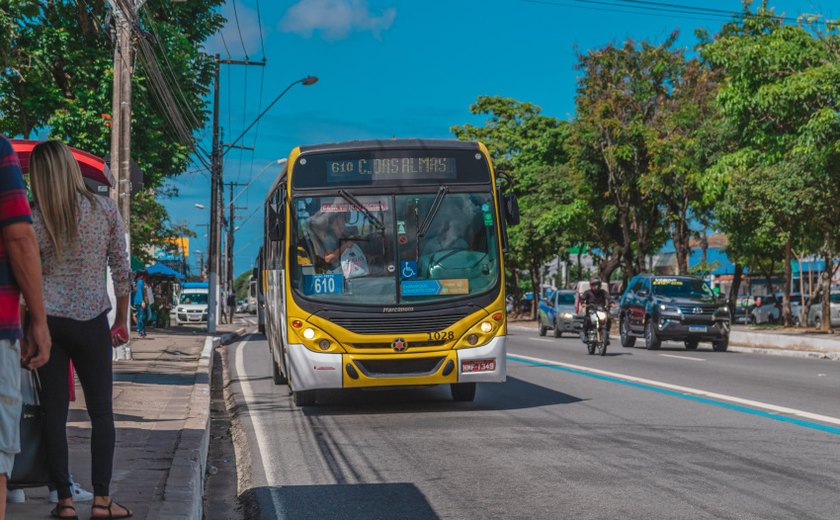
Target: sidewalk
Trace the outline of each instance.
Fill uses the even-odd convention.
[[[200,518],[204,468],[209,437],[209,394],[213,349],[219,343],[197,327],[176,327],[166,330],[150,329],[148,338],[132,338],[133,360],[121,360],[114,363],[114,407],[117,435],[111,493],[116,500],[133,510],[135,519]],[[77,381],[77,401],[71,403],[67,427],[71,469],[75,480],[90,491],[90,425],[84,406],[83,392]],[[48,502],[47,488],[27,489],[26,504],[8,504],[7,517],[14,520],[45,519],[54,505]],[[76,503],[79,518],[89,518],[90,503]],[[235,326],[223,325],[219,327],[219,335],[233,330]]]
[[[805,329],[790,329],[755,326],[736,325],[731,330],[729,351],[739,352],[756,353],[794,357],[825,359],[840,361],[840,334],[827,334]],[[537,325],[535,320],[510,320],[507,325],[513,330],[537,332]],[[613,338],[617,336],[617,326],[614,322],[612,333]]]

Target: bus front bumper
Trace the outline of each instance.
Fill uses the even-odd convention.
[[[454,383],[501,382],[506,381],[506,354],[505,337],[496,337],[485,345],[472,348],[415,354],[408,352],[396,355],[361,355],[322,353],[314,352],[299,344],[288,344],[288,353],[290,357],[291,384],[293,391],[328,389],[403,386],[421,386]]]

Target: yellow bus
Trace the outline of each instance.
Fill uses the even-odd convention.
[[[480,143],[449,140],[392,139],[296,147],[266,197],[264,237],[261,262],[265,297],[265,331],[272,357],[274,383],[290,385],[296,406],[315,405],[319,389],[450,385],[453,400],[473,401],[478,382],[504,382],[506,377],[506,324],[503,251],[506,247],[506,225],[518,223],[519,214],[515,196],[504,192],[506,181],[496,178],[487,149]]]

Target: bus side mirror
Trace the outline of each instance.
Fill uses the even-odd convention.
[[[252,271],[252,275],[254,278],[258,278],[259,276],[259,269],[257,268],[253,268]]]
[[[517,198],[515,194],[511,193],[504,196],[505,211],[506,222],[511,225],[518,225],[520,222],[520,213]]]

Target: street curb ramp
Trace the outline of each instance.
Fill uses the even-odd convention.
[[[189,411],[180,435],[169,473],[164,488],[162,505],[155,518],[166,519],[201,520],[203,516],[203,494],[210,435],[210,395],[214,349],[221,344],[220,338],[207,336],[200,356],[190,401]]]

